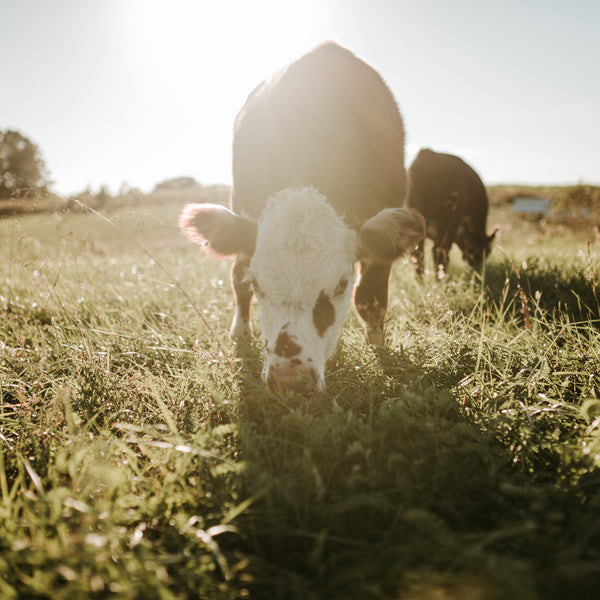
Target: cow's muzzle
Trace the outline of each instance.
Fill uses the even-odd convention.
[[[303,363],[298,360],[299,359],[287,361],[277,360],[267,366],[265,375],[265,380],[270,390],[274,392],[281,391],[308,392],[309,391],[321,391],[324,387],[321,379],[314,368]]]

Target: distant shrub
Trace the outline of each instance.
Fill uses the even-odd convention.
[[[578,184],[578,185],[562,187],[557,189],[556,198],[557,207],[561,210],[574,211],[579,211],[584,209],[590,212],[600,213],[600,187],[589,185]]]
[[[200,184],[197,183],[194,178],[187,176],[180,176],[182,177],[171,178],[159,183],[155,185],[154,191],[175,190],[187,190],[197,188],[201,188]]]

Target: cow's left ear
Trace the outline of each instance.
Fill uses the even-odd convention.
[[[386,208],[366,221],[359,231],[359,258],[371,257],[378,260],[392,261],[399,257],[409,250],[415,247],[425,236],[425,220],[419,212],[413,209],[397,208]]]
[[[178,221],[179,226],[188,239],[200,245],[206,253],[219,257],[225,257],[243,254],[251,256],[254,252],[257,230],[256,224],[234,213],[223,206],[205,203],[207,204],[189,204],[184,207]]]
[[[496,235],[500,229],[500,225],[496,225],[487,236],[487,240],[488,244],[492,243]]]

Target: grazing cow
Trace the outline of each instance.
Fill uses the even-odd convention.
[[[488,235],[486,231],[486,224],[488,208],[488,199],[485,187],[476,172],[459,157],[435,152],[429,149],[421,149],[408,170],[408,190],[406,206],[416,209],[424,216],[426,223],[426,234],[434,243],[433,250],[434,266],[439,277],[447,271],[450,248],[454,242],[461,248],[464,260],[473,268],[480,268],[491,247],[497,228]],[[422,240],[414,251],[412,258],[417,274],[424,275],[424,240]]]
[[[417,244],[425,234],[423,218],[416,212],[402,207],[406,191],[403,122],[391,92],[376,71],[342,47],[328,41],[260,84],[250,95],[235,120],[233,147],[233,185],[229,210],[218,205],[198,204],[185,206],[179,220],[180,227],[191,240],[201,244],[205,252],[218,257],[235,256],[231,274],[236,309],[230,333],[237,339],[250,335],[250,302],[256,295],[262,332],[265,342],[264,380],[272,390],[324,389],[324,364],[335,348],[354,287],[354,263],[360,260],[360,278],[354,293],[354,305],[366,324],[368,340],[382,345],[390,268],[394,260]]]

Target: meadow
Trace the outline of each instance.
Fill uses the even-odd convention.
[[[327,391],[311,396],[270,393],[260,381],[260,341],[238,346],[227,335],[233,308],[226,261],[211,261],[177,231],[176,218],[186,197],[151,198],[97,209],[23,215],[0,219],[0,597],[6,600],[25,598],[230,599],[363,599],[452,600],[597,598],[600,582],[600,246],[591,224],[521,220],[490,190],[493,206],[488,223],[503,226],[484,273],[468,272],[457,252],[452,254],[449,276],[440,282],[429,271],[422,282],[414,278],[407,260],[398,261],[391,280],[387,346],[367,346],[358,318],[350,311],[338,348],[327,366]]]

